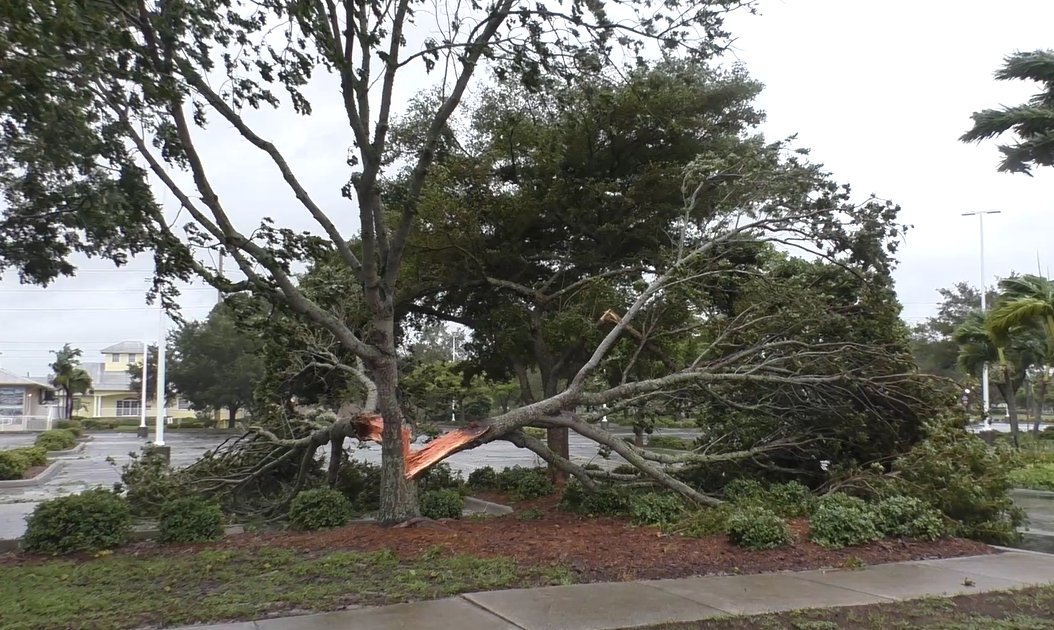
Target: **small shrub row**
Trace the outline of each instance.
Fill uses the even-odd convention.
[[[298,493],[291,503],[288,514],[290,523],[294,528],[302,530],[315,530],[332,528],[344,526],[354,516],[354,510],[352,504],[342,492],[336,489],[326,488],[317,488]]]
[[[465,486],[465,482],[460,472],[454,472],[448,463],[439,463],[427,469],[418,480],[418,487],[421,491],[426,492],[442,490],[454,490],[459,491]]]
[[[424,492],[420,498],[420,508],[422,516],[433,519],[441,519],[445,518],[458,519],[462,516],[464,505],[464,496],[456,489],[441,489]]]
[[[680,450],[691,450],[696,447],[693,440],[675,436],[653,435],[648,438],[648,447],[657,449]]]
[[[1054,464],[1047,464],[1029,464],[1024,467],[1015,469],[1009,473],[1009,478],[1014,487],[1028,489],[1054,491]]]
[[[59,451],[71,449],[76,445],[76,435],[68,429],[53,429],[44,432],[36,437],[35,445],[45,449],[47,451]]]
[[[836,492],[821,499],[810,519],[810,538],[822,547],[835,548],[865,544],[886,536],[935,540],[945,535],[947,530],[944,519],[940,512],[916,497],[899,495],[887,497],[872,506],[860,498]]]
[[[47,452],[39,446],[34,446],[8,450],[0,451],[0,480],[14,480],[23,479],[30,468],[47,465]]]
[[[341,492],[352,504],[355,510],[360,513],[376,511],[380,505],[380,466],[359,460],[349,460],[340,469],[335,489]]]
[[[80,420],[74,419],[70,419],[68,420],[60,420],[54,425],[58,429],[62,429],[71,432],[74,436],[78,438],[82,436],[84,432],[84,428]]]
[[[727,521],[728,538],[732,543],[745,548],[755,550],[773,549],[790,544],[792,539],[786,521],[774,512],[763,507],[753,505],[736,509],[729,514]]]
[[[469,474],[467,482],[468,487],[478,490],[492,490],[507,493],[516,500],[528,500],[552,494],[555,489],[552,483],[547,470],[541,467],[531,468],[516,466],[499,471],[495,471],[492,467],[487,466],[476,469]]]
[[[805,516],[811,512],[816,503],[816,498],[806,486],[796,481],[767,485],[753,479],[739,478],[731,481],[723,487],[725,499],[736,505],[745,506],[755,505],[765,507],[786,518]]]

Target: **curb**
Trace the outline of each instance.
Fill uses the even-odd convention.
[[[1008,552],[1021,553],[1041,556],[1047,558],[1054,560],[1054,554],[1024,549],[1013,548],[996,545],[989,545],[993,548],[1003,552]]]
[[[58,461],[50,463],[48,467],[31,479],[24,479],[6,480],[0,481],[0,489],[7,488],[13,488],[30,487],[42,485],[56,475],[64,466],[64,462]]]
[[[484,500],[474,497],[466,496],[464,500],[464,506],[466,514],[504,515],[514,513],[512,507]]]
[[[1020,488],[1011,488],[1011,494],[1025,496],[1043,498],[1049,498],[1054,499],[1054,491],[1037,490]]]
[[[48,458],[62,459],[77,455],[84,451],[87,442],[80,442],[74,447],[70,449],[58,451],[51,451],[47,453]]]

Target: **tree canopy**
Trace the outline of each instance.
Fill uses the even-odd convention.
[[[56,360],[50,365],[53,373],[52,384],[64,393],[64,417],[70,418],[74,410],[74,395],[87,393],[91,389],[92,380],[87,371],[80,367],[81,350],[66,343],[62,349],[53,352]]]

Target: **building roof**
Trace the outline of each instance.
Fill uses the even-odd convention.
[[[79,366],[87,371],[91,377],[92,381],[91,390],[102,391],[131,391],[131,375],[126,371],[106,371],[104,363],[83,363]]]
[[[141,354],[143,351],[143,343],[138,341],[123,341],[102,349],[100,352],[105,354],[118,353],[126,353]]]
[[[0,386],[5,386],[18,385],[42,387],[51,390],[56,389],[46,381],[42,382],[26,377],[22,377],[6,370],[0,369]]]

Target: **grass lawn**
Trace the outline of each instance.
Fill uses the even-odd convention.
[[[894,603],[842,608],[816,609],[757,616],[720,618],[701,622],[653,626],[646,630],[754,630],[875,630],[924,628],[948,630],[1048,630],[1054,627],[1054,585],[1027,589],[961,596],[953,598],[931,598]]]
[[[354,605],[379,605],[444,597],[462,592],[567,583],[572,579],[564,569],[521,568],[512,560],[453,555],[442,549],[433,549],[411,560],[401,560],[390,552],[304,552],[291,549],[203,550],[176,548],[164,554],[135,555],[118,553],[85,560],[57,559],[0,565],[0,629],[15,630],[66,628],[132,628],[144,626],[166,626],[332,610]]]

